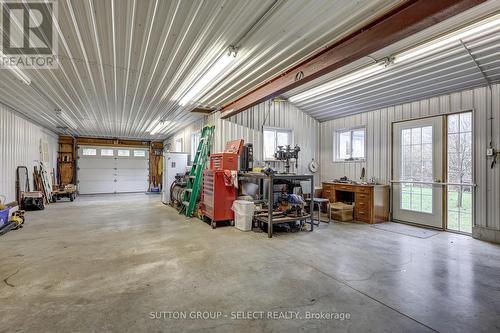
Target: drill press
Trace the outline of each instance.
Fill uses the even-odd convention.
[[[292,149],[290,145],[286,145],[286,147],[282,146],[278,146],[278,150],[275,152],[274,156],[276,160],[280,160],[285,161],[285,173],[288,174],[290,173],[290,161],[291,159],[295,159],[295,168],[298,168],[298,154],[300,151],[300,147],[297,145]]]

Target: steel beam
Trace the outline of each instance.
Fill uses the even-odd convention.
[[[234,101],[224,106],[221,111],[223,119],[235,115],[272,97],[278,96],[290,90],[313,80],[334,70],[353,62],[374,52],[467,10],[486,1],[487,0],[412,0],[406,2],[402,5],[340,41],[332,45],[272,79]]]

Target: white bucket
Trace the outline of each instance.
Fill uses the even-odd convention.
[[[252,222],[255,209],[255,206],[253,202],[241,200],[236,200],[233,202],[232,209],[235,214],[235,227],[243,231],[250,231],[252,228]]]

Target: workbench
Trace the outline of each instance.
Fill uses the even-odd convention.
[[[274,224],[294,222],[297,221],[304,221],[310,224],[310,231],[314,231],[314,225],[311,213],[305,215],[294,217],[290,216],[280,217],[273,217],[274,193],[274,185],[276,180],[297,181],[309,181],[311,188],[311,196],[310,200],[312,201],[314,194],[314,175],[277,174],[273,174],[267,175],[263,173],[249,172],[239,172],[238,175],[239,179],[251,179],[259,181],[259,188],[262,194],[264,180],[268,182],[267,196],[268,206],[268,216],[266,217],[259,216],[255,217],[256,221],[267,223],[268,233],[268,237],[272,238]]]

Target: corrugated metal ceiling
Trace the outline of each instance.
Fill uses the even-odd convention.
[[[496,82],[500,81],[500,24],[476,35],[462,39],[464,43],[487,78],[486,80],[462,44],[457,42],[421,58],[389,65],[386,69],[376,74],[340,87],[303,99],[293,102],[302,110],[320,121],[324,121],[352,114],[364,112],[456,91],[459,91],[487,84],[487,81]],[[284,97],[289,98],[325,83],[345,73],[344,69],[303,86],[297,88],[287,93]],[[387,51],[381,50],[371,58],[366,58],[359,61],[357,65],[362,66],[373,62],[382,55],[387,56],[392,55]],[[411,41],[407,41],[407,45],[411,45]]]
[[[146,129],[162,118],[170,124],[157,137],[165,137],[199,117],[178,106],[178,97],[185,94],[192,79],[198,77],[204,63],[211,63],[230,45],[238,41],[275,1],[269,0],[168,1],[162,0],[88,0],[73,1],[59,1],[57,26],[59,45],[60,68],[49,70],[23,70],[32,80],[32,86],[25,85],[7,70],[0,70],[0,101],[50,129],[56,130],[61,123],[53,109],[60,108],[78,124],[77,135],[151,139]],[[341,0],[316,0],[312,1],[278,1],[271,16],[261,23],[244,39],[235,62],[226,78],[210,90],[199,102],[206,105],[219,106],[296,63],[320,48],[342,37],[403,2],[394,0],[349,1]]]

